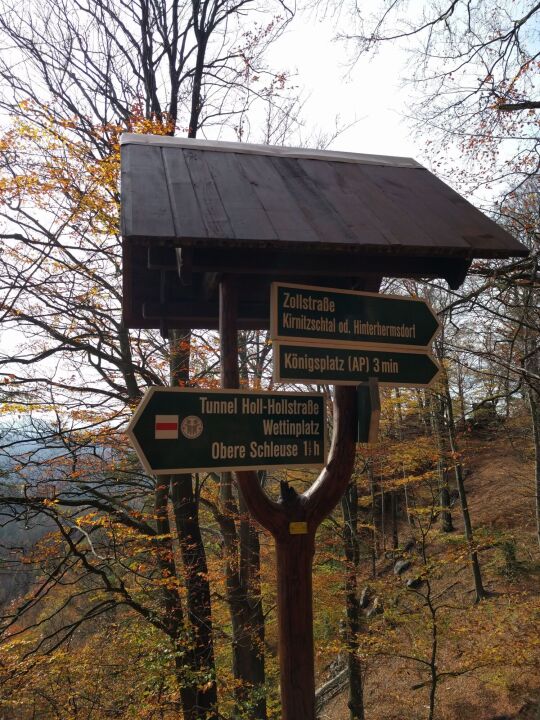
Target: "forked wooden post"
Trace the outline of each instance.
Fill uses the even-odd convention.
[[[336,387],[334,398],[334,430],[328,462],[316,481],[304,494],[298,495],[291,489],[284,488],[280,502],[273,502],[260,487],[256,473],[249,471],[236,473],[238,484],[251,515],[273,535],[276,543],[280,672],[282,711],[282,720],[315,720],[315,700],[312,593],[312,565],[317,527],[332,510],[345,491],[353,470],[355,450],[356,406],[356,389],[352,387]],[[239,386],[237,332],[237,295],[234,278],[225,276],[220,283],[220,338],[223,388],[234,388]],[[306,531],[297,534],[298,529]]]
[[[216,328],[216,287],[221,275],[219,310],[224,388],[238,388],[237,326],[258,330],[269,325],[268,281],[315,282],[329,288],[347,288],[377,292],[382,273],[388,277],[445,278],[453,290],[461,287],[473,258],[526,257],[530,251],[412,159],[315,150],[204,141],[127,133],[122,136],[123,319],[125,328]],[[238,485],[252,516],[272,533],[276,541],[283,720],[314,720],[314,702],[311,571],[316,528],[344,494],[353,469],[356,419],[356,389],[342,386],[335,389],[333,441],[327,466],[310,489],[300,497],[284,483],[281,502],[272,502],[261,489],[254,472],[237,472]],[[226,274],[240,272],[248,280],[237,287]]]

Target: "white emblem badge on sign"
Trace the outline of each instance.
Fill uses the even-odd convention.
[[[201,434],[203,430],[203,424],[202,419],[194,415],[190,415],[185,417],[182,421],[181,426],[181,431],[184,436],[188,439],[194,439],[198,438]]]

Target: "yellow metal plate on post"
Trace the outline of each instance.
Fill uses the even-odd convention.
[[[308,534],[308,522],[289,522],[289,532],[291,535]]]

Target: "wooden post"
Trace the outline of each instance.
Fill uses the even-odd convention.
[[[279,645],[280,681],[283,720],[315,720],[315,693],[312,592],[312,567],[315,545],[313,532],[303,535],[294,535],[276,542]]]
[[[221,279],[219,287],[219,321],[220,343],[221,377],[222,387],[226,389],[235,389],[239,387],[238,347],[238,326],[237,319],[238,297],[237,288],[234,278],[227,276]]]
[[[276,542],[278,589],[278,611],[282,720],[315,720],[315,700],[312,591],[312,565],[316,529],[325,517],[330,513],[345,491],[351,477],[354,464],[356,435],[356,387],[336,387],[334,393],[334,425],[332,443],[327,464],[311,487],[300,496],[283,482],[281,502],[273,502],[261,489],[256,472],[244,471],[235,473],[240,491],[251,514],[260,524],[271,532]],[[225,275],[220,282],[220,332],[222,376],[223,388],[238,388],[237,296],[234,278]]]

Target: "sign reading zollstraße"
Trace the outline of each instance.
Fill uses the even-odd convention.
[[[441,325],[427,302],[416,298],[292,284],[272,283],[271,292],[271,339],[295,342],[307,342],[330,345],[358,343],[367,344],[405,346],[409,348],[425,348],[432,340]]]
[[[128,436],[146,470],[155,475],[201,471],[256,470],[283,466],[290,467],[323,466],[326,458],[326,406],[324,393],[293,393],[238,390],[211,390],[153,387],[148,390],[136,411],[127,429]]]

